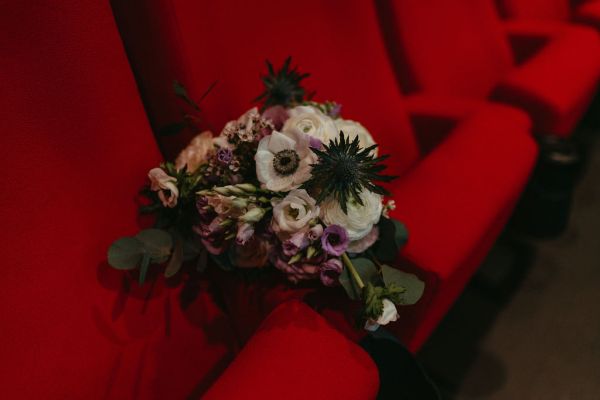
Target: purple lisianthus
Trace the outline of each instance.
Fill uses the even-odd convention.
[[[313,136],[309,136],[309,146],[310,148],[314,148],[318,150],[321,149],[321,148],[323,144],[321,140]]]
[[[331,109],[329,112],[329,116],[334,119],[339,117],[340,113],[341,113],[342,105],[338,103],[336,103]]]
[[[200,196],[196,201],[196,206],[198,213],[200,217],[200,221],[204,224],[209,224],[217,215],[211,207],[209,207],[208,200],[205,196]]]
[[[219,163],[224,166],[229,165],[233,158],[233,154],[231,149],[227,148],[220,148],[217,152],[216,157]]]
[[[323,263],[320,268],[320,279],[322,283],[326,286],[334,286],[338,283],[338,279],[342,271],[343,267],[342,263],[339,259],[335,258],[331,258]]]
[[[334,256],[339,256],[346,251],[349,243],[349,240],[347,232],[342,226],[333,224],[329,226],[325,229],[321,238],[321,242],[323,250],[327,253]]]

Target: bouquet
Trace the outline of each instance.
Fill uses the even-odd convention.
[[[149,186],[144,190],[149,201],[140,211],[156,214],[155,227],[140,231],[135,237],[120,238],[112,244],[108,252],[109,265],[122,270],[138,270],[140,284],[144,283],[150,264],[165,265],[165,277],[176,275],[185,261],[196,260],[196,269],[203,270],[209,257],[221,268],[230,271],[270,268],[284,274],[290,282],[318,281],[325,286],[341,285],[352,300],[361,302],[360,324],[370,331],[399,318],[396,306],[416,303],[423,292],[424,283],[415,276],[389,266],[408,237],[405,226],[388,216],[395,202],[383,199],[390,194],[379,183],[391,181],[394,177],[383,174],[386,155],[379,155],[377,146],[368,130],[358,122],[342,118],[340,103],[312,101],[300,83],[308,76],[291,67],[289,57],[277,72],[267,60],[268,72],[262,79],[266,89],[256,100],[262,102],[261,108],[252,108],[236,120],[228,122],[218,136],[204,132],[195,137],[173,162],[166,162],[148,172]],[[175,88],[178,95],[198,109],[182,86],[176,83]]]

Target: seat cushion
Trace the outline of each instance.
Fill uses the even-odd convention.
[[[402,308],[402,323],[389,326],[403,338],[412,350],[417,350],[456,298],[487,252],[498,234],[520,195],[533,167],[537,153],[537,145],[529,133],[529,120],[522,111],[499,105],[493,105],[482,109],[463,123],[398,183],[393,193],[398,206],[392,215],[405,223],[411,235],[396,264],[401,268],[420,272],[422,279],[426,279],[426,292],[420,302],[413,306]]]
[[[600,29],[600,0],[591,0],[584,3],[577,7],[573,17],[576,21],[588,24],[596,28],[596,29]]]
[[[276,308],[268,317],[225,372],[203,398],[209,400],[234,399],[332,399],[337,398],[362,400],[376,398],[379,386],[379,378],[376,365],[366,352],[334,329],[318,314],[301,302],[289,301]]]
[[[142,288],[105,264],[108,245],[119,236],[134,234],[138,229],[136,195],[148,171],[162,160],[152,135],[107,2],[64,0],[4,3],[0,15],[2,54],[0,112],[4,132],[0,137],[0,158],[5,164],[4,189],[0,191],[0,222],[4,230],[2,250],[5,274],[0,284],[0,313],[2,317],[0,356],[3,372],[0,379],[4,399],[183,398],[207,387],[202,382],[212,380],[230,351],[229,323],[210,297],[206,282],[199,281],[187,286],[184,310],[179,291],[159,280]]]
[[[569,136],[589,104],[596,90],[600,72],[600,36],[591,28],[574,26],[563,30],[562,34],[549,43],[529,61],[514,70],[498,87],[492,95],[492,98],[522,108],[527,111],[532,118],[535,132],[565,136]]]

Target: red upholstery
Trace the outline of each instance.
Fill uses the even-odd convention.
[[[498,9],[503,17],[514,18],[553,20],[557,20],[568,21],[571,16],[570,0],[496,0],[498,4]]]
[[[411,0],[378,0],[381,18],[398,75],[406,90],[437,94],[465,96],[482,100],[494,94],[491,98],[521,107],[533,118],[535,132],[568,137],[590,102],[600,77],[600,36],[591,30],[583,27],[571,27],[553,28],[545,39],[540,42],[539,24],[535,24],[528,37],[523,38],[524,32],[520,32],[521,37],[512,43],[524,45],[527,49],[516,49],[516,55],[520,60],[524,54],[531,55],[531,49],[546,44],[536,55],[520,66],[516,67],[509,51],[509,41],[494,9],[492,2],[488,0],[435,0],[427,2]],[[495,96],[494,91],[501,84],[500,95]]]
[[[523,115],[500,106],[488,110],[476,119],[483,129],[498,133],[500,126],[511,131],[502,134],[504,150],[510,148],[512,153],[498,152],[495,140],[488,141],[484,131],[476,142],[468,144],[465,157],[457,145],[441,146],[434,159],[419,162],[416,142],[381,37],[374,5],[363,1],[304,1],[302,6],[270,1],[248,2],[165,0],[145,5],[155,11],[145,24],[158,18],[168,8],[170,17],[156,29],[167,29],[163,36],[177,39],[161,57],[185,64],[173,68],[184,71],[191,93],[202,93],[211,82],[218,79],[218,85],[202,104],[205,124],[216,129],[251,106],[251,101],[262,89],[257,77],[265,70],[264,59],[268,58],[278,65],[288,54],[304,70],[313,74],[307,81],[308,89],[317,89],[317,100],[334,99],[342,102],[344,116],[363,122],[386,151],[393,154],[391,168],[396,173],[423,177],[412,199],[422,198],[422,205],[411,201],[398,207],[418,237],[408,251],[410,261],[401,258],[398,262],[429,280],[428,299],[411,311],[412,317],[397,325],[402,326],[401,336],[416,350],[426,335],[413,340],[416,331],[435,305],[436,310],[447,309],[479,263],[501,227],[526,179],[537,152],[528,133],[528,125]],[[333,299],[344,297],[337,291],[314,292],[311,288],[288,289],[279,283],[249,286],[223,279],[223,289],[239,332],[248,337],[269,310],[284,299],[301,298],[317,307],[339,329],[356,338],[356,332],[351,330],[347,311]],[[438,263],[432,258],[418,255],[425,251],[429,253],[439,244],[437,226],[427,226],[431,221],[422,218],[428,211],[434,215],[456,215],[465,234],[445,234],[446,242],[436,257],[449,260],[446,264]],[[138,81],[151,85],[160,85],[171,77],[145,76],[146,70],[136,70]],[[120,23],[143,23],[129,14],[116,15]],[[442,170],[456,171],[452,181],[456,186],[444,182]],[[477,234],[492,238],[482,244],[474,239]],[[129,47],[135,46],[135,36],[123,38]],[[474,207],[478,209],[476,218],[464,217]],[[323,292],[329,293],[327,302],[318,301]],[[455,157],[461,161],[450,169],[446,162],[456,163]],[[169,97],[147,101],[170,102]],[[152,61],[141,58],[134,65]],[[440,223],[449,230],[446,217]],[[468,113],[471,106],[458,106]],[[469,122],[470,129],[475,130],[476,122]],[[440,319],[437,315],[431,325],[428,330]],[[403,177],[396,185],[403,188]],[[138,31],[152,29],[142,25]],[[458,138],[449,143],[464,143]],[[519,161],[511,165],[511,156]],[[114,10],[125,10],[115,4]],[[224,24],[221,15],[228,15]],[[403,203],[402,194],[396,202]],[[455,199],[449,203],[441,198]],[[467,177],[458,185],[461,176]],[[491,152],[498,156],[487,157]]]
[[[597,28],[600,28],[600,0],[591,0],[584,3],[577,7],[574,13],[574,17],[576,21],[591,25]]]
[[[324,399],[374,399],[377,395],[379,378],[376,366],[370,357],[358,346],[344,337],[327,323],[323,318],[301,302],[293,301],[281,304],[263,323],[252,338],[224,373],[203,398],[209,400],[234,399]]]

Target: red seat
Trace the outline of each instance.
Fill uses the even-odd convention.
[[[260,74],[265,71],[264,60],[268,58],[278,66],[289,54],[302,70],[313,74],[307,81],[308,88],[317,90],[317,100],[336,100],[342,103],[344,116],[360,121],[373,133],[385,153],[392,153],[389,165],[393,173],[402,175],[393,187],[398,205],[397,214],[407,222],[411,237],[398,262],[399,267],[412,269],[428,280],[426,298],[417,306],[405,309],[406,317],[395,328],[413,351],[418,348],[456,297],[487,251],[512,208],[528,177],[536,156],[536,147],[529,134],[529,120],[521,111],[502,106],[490,107],[450,133],[451,137],[425,156],[420,152],[380,34],[374,5],[363,1],[327,2],[308,0],[300,5],[272,1],[250,2],[165,0],[158,2],[128,2],[127,8],[115,0],[113,5],[119,25],[139,32],[123,38],[128,48],[135,48],[141,32],[158,29],[154,34],[174,41],[168,46],[163,46],[150,53],[130,52],[133,65],[143,65],[159,58],[182,64],[168,69],[182,71],[190,93],[200,94],[216,79],[219,83],[202,104],[205,125],[217,130],[251,106],[251,100],[261,92]],[[231,310],[237,311],[234,321],[240,322],[239,331],[252,332],[265,313],[282,299],[301,298],[316,305],[322,313],[350,335],[356,335],[347,319],[337,312],[347,300],[333,301],[335,291],[322,291],[331,294],[327,302],[318,302],[319,295],[307,289],[288,289],[278,282],[268,285],[237,288],[231,278],[224,278]],[[153,93],[145,86],[166,85],[174,78],[141,68],[134,70],[144,93]],[[425,115],[429,110],[421,110],[418,116],[423,125],[455,125],[462,117]],[[156,105],[173,101],[170,97],[148,98],[144,102]],[[147,15],[146,21],[141,21],[138,15]]]
[[[530,20],[558,21],[567,22],[571,21],[584,23],[600,29],[600,0],[594,0],[581,1],[573,0],[497,0],[499,9],[503,17],[511,19]]]
[[[106,249],[114,238],[137,232],[135,196],[148,170],[162,160],[151,134],[108,3],[100,1],[12,2],[4,6],[0,18],[3,29],[0,110],[4,132],[0,139],[0,158],[5,164],[4,188],[0,193],[0,218],[3,227],[2,248],[4,271],[0,288],[1,341],[0,352],[2,397],[9,399],[178,399],[199,397],[226,367],[236,351],[238,338],[234,335],[228,317],[215,304],[210,293],[214,288],[206,278],[190,280],[181,285],[166,284],[160,279],[142,288],[106,264]],[[292,315],[310,324],[312,339],[329,345],[322,351],[324,358],[289,359],[288,369],[306,371],[303,393],[322,391],[317,372],[327,371],[329,359],[343,365],[352,378],[332,397],[347,397],[357,393],[373,399],[377,389],[377,375],[365,352],[331,329],[313,311],[291,304],[271,316],[269,326],[280,333],[267,339],[275,346],[289,334],[296,339],[303,326],[290,326],[286,316]],[[245,352],[244,363],[256,362]],[[318,361],[316,366],[302,363]]]
[[[380,16],[400,81],[407,92],[463,97],[480,100],[492,99],[522,108],[532,117],[535,133],[569,136],[589,104],[596,90],[600,72],[600,37],[594,30],[580,26],[567,26],[563,24],[504,24],[499,20],[491,0],[437,0],[426,2],[411,0],[378,0]],[[514,57],[523,62],[516,66]],[[515,46],[514,55],[511,51],[511,43]]]

